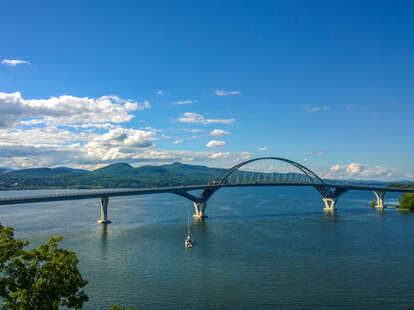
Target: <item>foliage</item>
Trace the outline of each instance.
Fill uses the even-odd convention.
[[[414,183],[391,183],[393,184],[388,184],[387,187],[396,188],[414,188]]]
[[[88,301],[88,297],[82,289],[87,283],[82,277],[77,268],[78,260],[74,252],[64,249],[58,247],[58,243],[63,239],[60,237],[50,237],[49,242],[41,245],[37,248],[29,250],[24,249],[30,244],[26,241],[16,240],[14,237],[14,230],[10,227],[4,227],[0,223],[0,295],[3,299],[3,309],[12,309],[27,310],[31,309],[50,310],[54,310],[62,306],[69,308],[81,309],[84,302]]]
[[[110,310],[136,310],[136,308],[135,307],[127,308],[126,307],[122,305],[123,306],[117,306],[119,305],[112,304],[110,308]]]
[[[414,210],[414,194],[407,193],[403,193],[401,198],[398,199],[400,204],[399,208],[402,209],[408,210],[409,209]]]

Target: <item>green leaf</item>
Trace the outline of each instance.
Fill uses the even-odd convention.
[[[88,284],[82,277],[77,267],[78,261],[76,254],[72,251],[60,248],[58,244],[62,239],[62,237],[50,237],[49,242],[41,245],[37,248],[26,250],[25,247],[29,244],[27,241],[15,240],[13,228],[0,225],[0,295],[3,299],[3,309],[12,309],[27,310],[31,309],[48,310],[58,310],[60,305],[68,308],[81,309],[85,301],[88,301],[88,297],[82,288]]]

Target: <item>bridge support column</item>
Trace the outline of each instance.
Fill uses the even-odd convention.
[[[203,219],[209,217],[204,214],[205,207],[206,209],[207,204],[202,202],[193,202],[193,203],[195,210],[195,215],[194,213],[193,218],[199,219]]]
[[[377,203],[375,207],[381,210],[384,208],[384,203],[385,191],[373,191],[377,199]]]
[[[101,197],[100,200],[100,213],[101,217],[97,222],[101,224],[107,224],[111,223],[111,221],[107,219],[107,211],[109,199],[108,197]]]
[[[325,206],[324,210],[326,211],[330,211],[330,212],[335,210],[336,199],[332,198],[324,198],[322,199],[325,205]]]

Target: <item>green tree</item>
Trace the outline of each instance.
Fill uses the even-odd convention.
[[[401,198],[398,199],[400,204],[400,209],[409,210],[409,209],[413,210],[414,208],[414,194],[407,193],[403,193]]]
[[[4,226],[0,224],[0,295],[3,299],[3,304],[2,309],[12,309],[27,310],[31,309],[48,310],[55,310],[62,306],[69,308],[81,309],[84,302],[88,301],[88,297],[82,289],[87,283],[82,277],[77,267],[78,261],[75,252],[64,249],[58,247],[58,243],[62,240],[62,237],[50,237],[49,242],[41,245],[37,248],[29,250],[24,249],[29,245],[29,241],[15,240],[13,228]]]

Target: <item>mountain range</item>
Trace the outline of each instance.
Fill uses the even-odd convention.
[[[134,188],[184,185],[195,184],[203,184],[207,183],[225,171],[225,169],[217,168],[210,168],[205,166],[195,165],[188,165],[176,162],[172,164],[156,166],[143,166],[135,168],[126,163],[119,163],[113,164],[91,171],[64,167],[50,168],[36,168],[16,170],[12,170],[5,168],[1,168],[0,173],[0,190],[39,189],[58,188]]]

